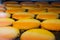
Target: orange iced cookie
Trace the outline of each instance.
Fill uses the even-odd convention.
[[[13,19],[9,18],[0,18],[0,27],[5,26],[11,25],[14,21]]]
[[[0,8],[4,8],[6,6],[4,4],[0,4]]]
[[[11,15],[3,12],[0,12],[0,18],[9,18],[10,16]]]
[[[0,7],[0,12],[4,12],[6,10],[2,7]]]
[[[48,7],[48,12],[55,12],[56,14],[60,14],[60,8],[56,8],[50,7],[49,9]]]
[[[19,2],[13,1],[6,1],[8,2],[4,2],[4,4],[17,4]]]
[[[34,18],[34,15],[33,14],[29,14],[24,12],[19,12],[21,13],[16,13],[12,15],[12,18],[17,19],[27,19]]]
[[[60,31],[60,19],[53,19],[49,20],[46,20],[41,23],[42,28],[48,29],[49,30]]]
[[[15,28],[11,27],[0,27],[0,38],[1,38],[5,39],[3,38],[7,39],[11,39],[16,38],[19,34],[19,30]]]
[[[35,6],[37,5],[33,4],[33,2],[22,2],[20,3],[22,8],[29,9],[35,8]]]
[[[21,8],[21,5],[17,4],[6,4],[6,7],[10,7],[17,8]]]
[[[33,2],[22,2],[20,3],[21,5],[26,4],[33,4]]]
[[[38,8],[34,8],[36,9],[29,9],[28,13],[29,11],[30,13],[31,14],[35,14],[33,15],[41,14],[41,12],[45,12],[46,10]]]
[[[36,19],[57,19],[59,17],[58,14],[54,14],[53,12],[42,12],[42,13],[37,15]]]
[[[35,2],[36,5],[40,7],[40,9],[45,9],[49,6],[48,2]]]
[[[5,13],[13,14],[21,12],[24,12],[24,9],[9,9],[5,11],[7,12]]]
[[[23,33],[21,37],[21,40],[55,40],[55,36],[50,32],[46,30],[42,29],[33,29],[29,30]]]
[[[60,6],[60,2],[52,2],[52,6]]]
[[[13,27],[20,29],[25,29],[26,30],[27,29],[36,28],[40,26],[40,21],[39,21],[35,19],[21,19],[13,23]]]
[[[18,9],[22,10],[23,9],[18,6],[9,6],[5,8],[8,10],[20,10]]]
[[[48,4],[48,2],[35,2],[35,4]]]
[[[21,6],[18,4],[6,4],[6,6]]]
[[[2,38],[0,38],[0,40],[11,40],[13,39]]]

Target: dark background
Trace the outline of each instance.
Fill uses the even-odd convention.
[[[14,1],[60,1],[60,0],[12,0]],[[4,1],[5,1],[6,0],[4,0]],[[10,0],[10,1],[11,1],[11,0]]]

